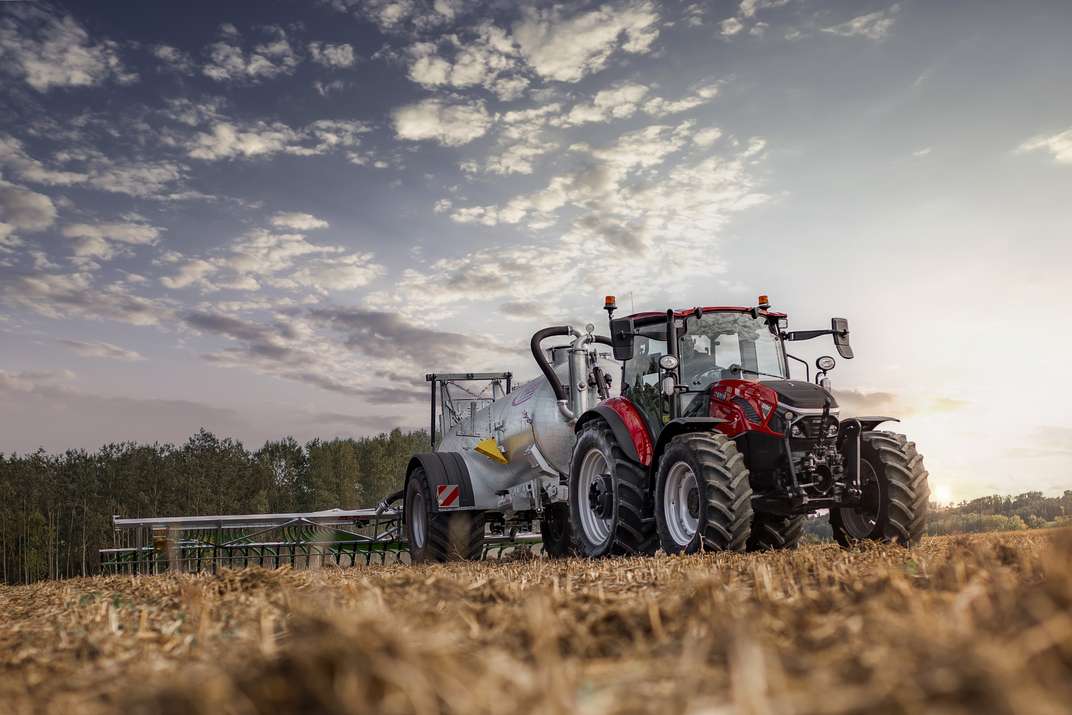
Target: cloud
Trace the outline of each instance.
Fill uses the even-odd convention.
[[[88,342],[70,339],[56,339],[57,343],[69,348],[82,357],[110,359],[128,362],[141,361],[145,359],[140,353],[122,348],[107,342],[93,341]]]
[[[353,66],[358,59],[353,50],[353,46],[347,43],[310,42],[308,46],[309,53],[313,61],[326,67],[339,68],[348,68]]]
[[[561,5],[544,9],[524,8],[522,18],[512,28],[514,37],[526,62],[541,78],[565,82],[577,82],[587,75],[602,70],[616,51],[632,54],[646,54],[652,51],[653,44],[659,35],[659,15],[654,4],[645,0],[632,1],[603,5],[598,9],[565,16]]]
[[[744,29],[744,25],[737,17],[731,17],[720,22],[720,32],[723,37],[730,37],[739,34]]]
[[[445,100],[436,98],[425,100],[399,108],[393,114],[393,121],[396,134],[401,139],[416,141],[433,140],[445,146],[462,146],[484,135],[490,126],[492,121],[486,110],[483,101],[466,101],[457,99]]]
[[[150,245],[155,243],[161,230],[157,227],[141,223],[118,223],[74,224],[65,226],[62,231],[64,236],[75,238],[91,238],[111,240],[133,245]]]
[[[285,153],[300,156],[319,156],[334,150],[354,149],[361,144],[361,135],[371,130],[367,123],[351,120],[319,120],[297,130],[281,122],[268,122],[262,121],[238,123],[223,119],[212,121],[209,129],[179,140],[190,157],[208,161],[225,159],[265,157],[280,153]]]
[[[628,82],[597,92],[590,101],[575,104],[568,113],[557,124],[561,126],[576,126],[588,123],[601,123],[616,119],[622,119],[630,117],[639,109],[640,103],[649,92],[649,88],[645,85],[633,82]]]
[[[54,319],[65,318],[109,319],[136,325],[156,325],[172,314],[170,308],[163,302],[138,296],[122,283],[96,283],[88,272],[78,272],[67,274],[43,273],[11,277],[0,282],[0,299],[11,305]]]
[[[290,45],[285,31],[278,27],[266,27],[266,32],[271,35],[270,39],[253,47],[248,52],[232,42],[237,42],[240,38],[232,26],[225,26],[227,29],[221,33],[225,38],[209,46],[206,50],[209,60],[202,68],[202,73],[211,79],[222,82],[245,82],[254,83],[279,76],[292,74],[301,60]]]
[[[0,240],[13,236],[17,231],[28,232],[36,232],[44,230],[54,223],[57,213],[54,203],[49,197],[17,185],[0,180]]]
[[[523,75],[524,67],[517,44],[506,31],[490,22],[484,22],[460,34],[450,34],[437,41],[425,41],[414,43],[406,51],[410,65],[408,75],[411,80],[427,88],[445,87],[460,88],[482,86],[504,101],[510,101],[519,97],[529,85],[529,80]]]
[[[152,443],[164,440],[180,441],[202,427],[224,434],[235,434],[238,430],[248,428],[249,419],[241,418],[236,411],[185,400],[107,396],[85,392],[74,385],[75,375],[69,372],[51,373],[40,371],[6,372],[0,370],[0,404],[17,405],[17,409],[0,411],[0,451],[29,450],[42,447],[54,452],[75,448],[93,449],[105,444],[126,441]]]
[[[425,32],[439,28],[455,19],[464,3],[457,0],[326,0],[326,4],[341,12],[352,13],[377,25],[380,30],[385,33],[412,32]]]
[[[835,396],[842,410],[842,417],[877,415],[905,418],[921,414],[931,414],[953,412],[967,407],[970,403],[950,397],[923,397],[883,391],[870,391],[859,389],[846,388],[834,390]]]
[[[872,40],[880,40],[886,36],[893,27],[895,20],[895,15],[899,10],[899,4],[894,4],[887,9],[866,14],[855,17],[843,23],[821,29],[825,32],[846,37],[862,37]]]
[[[119,56],[117,43],[107,40],[93,42],[84,28],[71,16],[58,17],[32,4],[17,4],[0,23],[0,65],[10,74],[20,77],[37,92],[46,92],[55,87],[82,87],[99,85],[110,79],[123,83],[137,81],[137,75],[126,70]]]
[[[508,306],[522,302],[541,304],[548,315],[576,315],[583,296],[602,295],[626,289],[651,292],[660,282],[660,266],[675,265],[677,284],[702,275],[709,279],[725,269],[718,256],[718,240],[731,216],[767,200],[756,188],[751,166],[762,159],[764,140],[718,142],[711,151],[696,148],[692,122],[674,125],[655,125],[624,133],[601,146],[574,145],[568,157],[577,165],[547,179],[542,188],[508,197],[498,204],[468,206],[453,204],[449,215],[457,222],[499,227],[496,234],[504,238],[472,251],[406,270],[393,287],[372,293],[366,300],[376,310],[394,310],[417,321],[441,320],[492,300]],[[523,231],[540,232],[561,222],[554,235],[526,241]]]
[[[152,47],[152,54],[163,63],[166,69],[186,75],[194,74],[195,64],[190,55],[172,46],[164,44],[159,44]]]
[[[286,228],[299,231],[307,230],[320,229],[329,227],[329,223],[310,214],[297,212],[281,212],[274,215],[270,221],[272,225],[278,228]]]
[[[0,135],[0,167],[8,167],[24,181],[49,186],[84,186],[108,192],[140,197],[168,200],[187,197],[173,192],[174,186],[183,180],[183,169],[179,164],[165,160],[130,162],[120,161],[92,148],[74,145],[54,154],[52,167],[27,154],[19,140],[13,137]]]
[[[372,253],[344,255],[331,259],[311,262],[291,274],[290,279],[302,285],[314,288],[320,291],[353,290],[367,285],[385,273],[384,268],[374,262]]]
[[[1021,152],[1044,151],[1049,152],[1058,164],[1072,164],[1072,127],[1062,132],[1048,136],[1040,135],[1025,141],[1017,150]]]
[[[202,259],[193,259],[183,264],[173,276],[165,276],[160,279],[161,284],[170,289],[178,290],[196,284],[200,284],[206,288],[211,289],[215,288],[204,279],[218,270],[218,266]]]

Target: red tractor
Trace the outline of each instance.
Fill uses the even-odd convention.
[[[800,539],[805,516],[827,508],[835,539],[842,545],[868,540],[914,545],[923,534],[929,494],[926,470],[914,444],[901,435],[875,428],[896,418],[880,416],[842,417],[826,376],[836,363],[832,357],[818,358],[816,382],[791,380],[786,343],[831,335],[841,357],[852,359],[847,320],[834,317],[829,330],[787,332],[787,315],[771,311],[766,297],[755,307],[713,307],[640,313],[616,320],[614,297],[606,299],[614,357],[622,362],[621,395],[604,401],[578,417],[569,481],[570,528],[576,549],[587,557],[652,552],[660,547],[668,553],[757,550],[795,547]]]

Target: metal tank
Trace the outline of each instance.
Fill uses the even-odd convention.
[[[492,387],[493,402],[462,416],[442,403],[441,440],[436,447],[437,452],[454,452],[460,454],[467,468],[472,487],[475,509],[508,512],[538,510],[542,504],[566,500],[565,476],[569,473],[571,455],[575,440],[574,425],[577,417],[604,399],[619,393],[620,364],[613,360],[608,339],[593,334],[590,324],[583,333],[567,326],[544,329],[532,337],[533,353],[544,374],[503,394]],[[570,343],[545,350],[541,342],[556,336],[572,338]]]

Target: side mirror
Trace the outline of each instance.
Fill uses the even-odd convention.
[[[633,320],[629,318],[622,318],[620,319],[611,319],[610,324],[611,340],[614,358],[620,361],[625,361],[630,360],[633,356],[633,347],[634,343],[633,336],[634,331]]]
[[[834,343],[839,354],[846,359],[853,359],[854,355],[849,339],[848,320],[843,318],[833,318],[831,322]]]

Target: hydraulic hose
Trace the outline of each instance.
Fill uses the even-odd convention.
[[[534,358],[551,387],[559,407],[560,411],[567,420],[575,419],[568,405],[568,395],[563,385],[544,354],[541,345],[542,341],[550,337],[559,336],[573,337],[578,333],[570,326],[552,326],[536,332],[531,338],[530,347]]]

